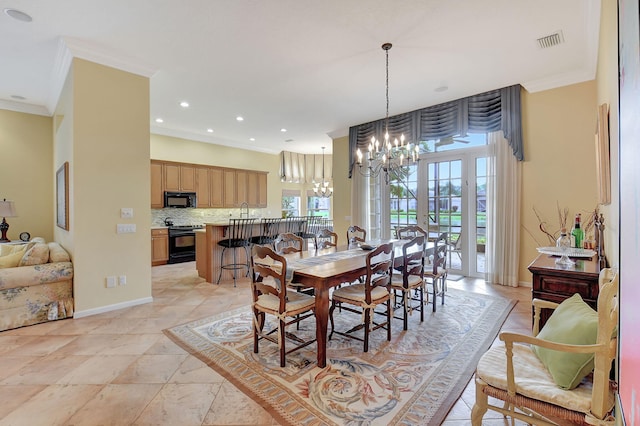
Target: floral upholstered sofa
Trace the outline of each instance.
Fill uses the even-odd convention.
[[[42,238],[37,238],[27,244],[0,244],[0,331],[69,317],[73,316],[73,266],[69,256],[65,249],[56,242],[45,243]]]

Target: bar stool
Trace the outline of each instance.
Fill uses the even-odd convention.
[[[247,275],[250,271],[250,262],[251,258],[250,254],[251,238],[254,224],[257,219],[229,219],[229,226],[227,229],[227,234],[228,238],[218,241],[218,245],[223,247],[220,260],[220,271],[217,284],[219,284],[223,269],[233,269],[234,273],[234,287],[236,287],[236,271],[239,269],[247,268]],[[236,252],[238,248],[244,248],[246,255],[246,261],[238,264]],[[224,254],[227,249],[233,249],[233,263],[224,264]]]
[[[282,221],[282,218],[261,218],[261,224],[260,229],[261,235],[251,237],[251,244],[264,245],[268,244],[272,246],[280,231],[280,225]]]

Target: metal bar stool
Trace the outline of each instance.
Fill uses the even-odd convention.
[[[227,229],[227,234],[228,238],[218,241],[218,245],[222,247],[220,262],[221,267],[217,283],[219,284],[223,269],[233,269],[234,273],[234,287],[236,287],[236,271],[239,269],[247,268],[247,275],[250,271],[250,254],[251,238],[254,224],[257,219],[229,219],[229,226]],[[233,263],[224,264],[224,254],[227,249],[233,249]],[[246,261],[238,264],[236,251],[240,248],[244,248],[246,255]]]
[[[262,218],[261,223],[260,230],[261,234],[256,236],[251,237],[251,243],[259,245],[272,245],[277,237],[280,231],[280,225],[282,221],[282,218]]]

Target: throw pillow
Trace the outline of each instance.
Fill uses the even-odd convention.
[[[48,262],[49,258],[49,246],[45,243],[37,243],[32,247],[26,251],[20,260],[18,266],[30,266],[43,264]]]
[[[579,294],[574,294],[559,305],[547,321],[537,337],[551,342],[579,345],[587,345],[596,343],[598,327],[598,319],[597,312],[584,302]],[[563,352],[532,345],[532,349],[549,371],[555,382],[561,388],[570,390],[578,386],[583,378],[594,370],[594,355]]]
[[[8,268],[17,267],[25,252],[28,247],[30,248],[32,244],[22,244],[7,246],[5,243],[0,249],[0,268]]]

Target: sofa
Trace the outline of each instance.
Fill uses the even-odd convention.
[[[42,238],[35,238],[30,242],[23,244],[0,244],[0,331],[66,318],[73,316],[74,305],[73,300],[73,266],[69,255],[63,247],[56,242],[46,243]]]

